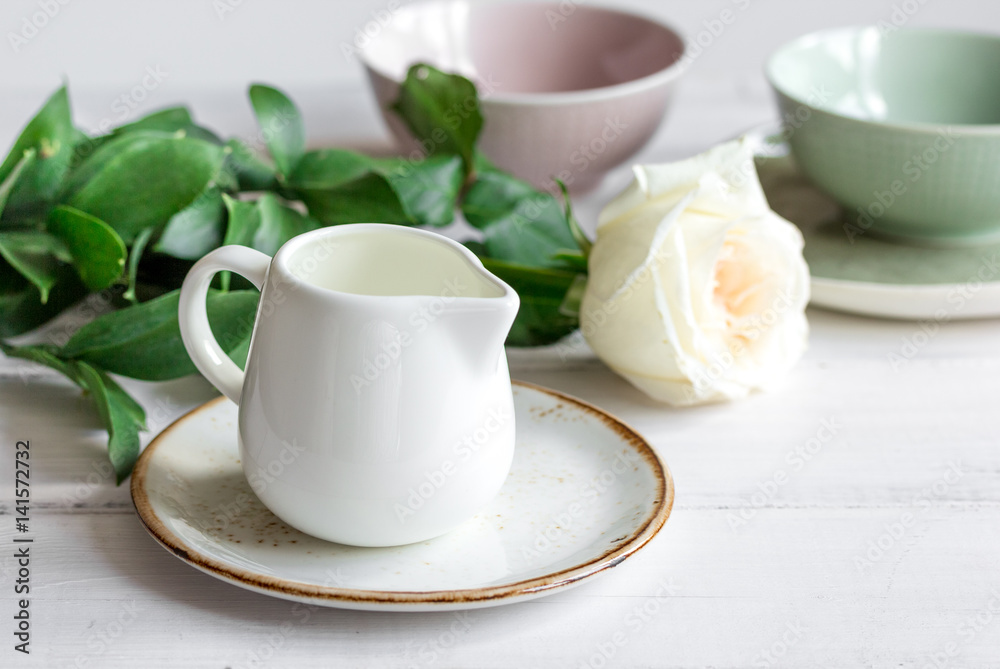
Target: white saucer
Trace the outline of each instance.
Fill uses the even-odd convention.
[[[865,231],[848,218],[839,205],[818,189],[799,172],[776,128],[766,127],[747,132],[757,149],[757,169],[769,202],[775,211],[798,226],[806,237],[804,254],[812,276],[812,305],[840,311],[885,318],[946,321],[1000,316],[1000,243],[983,244],[972,247],[950,247],[930,248],[877,237]]]
[[[515,382],[514,388],[517,443],[513,468],[499,496],[483,512],[449,534],[427,542],[394,548],[358,548],[323,542],[284,525],[260,503],[243,477],[236,446],[237,407],[225,398],[215,399],[176,421],[144,450],[132,475],[131,492],[138,514],[150,534],[174,555],[201,571],[243,588],[286,599],[349,609],[417,611],[479,608],[528,600],[576,585],[622,562],[650,540],[669,517],[674,491],[669,472],[642,437],[615,418],[579,400],[542,388]]]

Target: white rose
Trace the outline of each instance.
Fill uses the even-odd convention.
[[[758,180],[750,147],[741,139],[676,164],[635,166],[633,183],[601,212],[596,239],[589,260],[589,277],[580,312],[582,332],[598,357],[651,397],[677,406],[743,397],[755,389],[764,388],[787,373],[807,348],[808,326],[804,311],[809,298],[809,270],[802,256],[803,240],[798,228],[771,211]]]

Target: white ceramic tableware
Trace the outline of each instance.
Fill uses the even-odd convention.
[[[625,11],[572,2],[470,2],[463,0],[438,0],[409,4],[395,10],[385,25],[365,36],[361,56],[386,123],[405,151],[420,149],[391,107],[410,66],[422,62],[468,77],[476,83],[485,122],[477,145],[496,165],[544,189],[558,193],[554,179],[560,179],[576,192],[596,187],[608,170],[627,161],[647,143],[661,124],[683,69],[684,42],[677,32],[658,21]],[[469,113],[460,105],[446,119]]]
[[[509,286],[486,271],[479,260],[462,245],[436,234],[395,225],[358,224],[320,229],[291,239],[271,258],[247,247],[225,246],[196,262],[182,286],[179,311],[181,331],[186,348],[201,373],[239,407],[240,458],[248,482],[261,501],[287,524],[322,539],[360,546],[398,545],[429,539],[452,529],[479,511],[499,491],[512,461],[515,430],[510,382],[503,345],[518,308],[519,298]],[[245,374],[223,352],[210,330],[205,300],[213,274],[226,269],[244,275],[262,291]]]
[[[237,448],[237,407],[221,398],[195,410],[166,429],[142,452],[130,482],[138,516],[152,536],[180,560],[225,582],[263,594],[323,606],[368,610],[433,611],[486,607],[519,602],[566,590],[623,563],[655,536],[670,514],[674,491],[668,471],[644,439],[615,418],[579,400],[546,389],[515,383],[513,396],[518,438],[513,466],[501,492],[476,516],[443,537],[399,547],[361,548],[328,543],[301,533],[277,519],[258,501],[242,473]]]

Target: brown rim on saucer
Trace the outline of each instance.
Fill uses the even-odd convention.
[[[539,577],[497,586],[464,589],[423,591],[395,591],[363,590],[314,585],[254,573],[219,561],[194,550],[165,526],[151,506],[145,486],[146,473],[154,451],[173,429],[197,413],[227,399],[221,396],[194,409],[176,420],[151,442],[140,455],[133,472],[130,487],[132,499],[139,517],[148,532],[161,544],[182,560],[201,570],[249,589],[279,596],[348,603],[407,605],[482,603],[495,602],[568,586],[616,566],[649,542],[663,526],[670,514],[674,499],[674,485],[668,469],[660,460],[648,442],[622,421],[589,403],[557,391],[521,381],[513,381],[512,385],[527,388],[551,396],[593,415],[619,435],[641,456],[655,476],[657,484],[657,498],[638,528],[632,534],[622,538],[616,547],[593,559],[575,566]]]

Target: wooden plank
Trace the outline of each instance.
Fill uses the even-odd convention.
[[[885,666],[890,662],[916,667],[954,642],[957,655],[948,659],[956,666],[988,666],[997,660],[1000,636],[1000,584],[996,546],[1000,544],[1000,507],[993,505],[937,505],[921,513],[899,533],[892,526],[902,522],[903,509],[765,509],[738,531],[731,529],[726,510],[680,509],[649,548],[596,582],[539,601],[463,614],[383,614],[307,608],[237,589],[187,567],[148,538],[132,514],[44,514],[33,519],[32,571],[33,654],[26,666],[72,665],[81,657],[95,667],[131,667],[139,657],[162,661],[170,657],[173,666],[255,667],[254,656],[272,655],[261,666],[433,666],[438,667],[599,666],[601,654],[613,654],[613,666],[681,667],[720,666],[763,666],[765,651],[785,653],[770,666]],[[0,516],[0,542],[10,542],[9,517]],[[979,615],[985,621],[977,633],[967,619]],[[881,555],[871,551],[868,541],[884,546]]]

